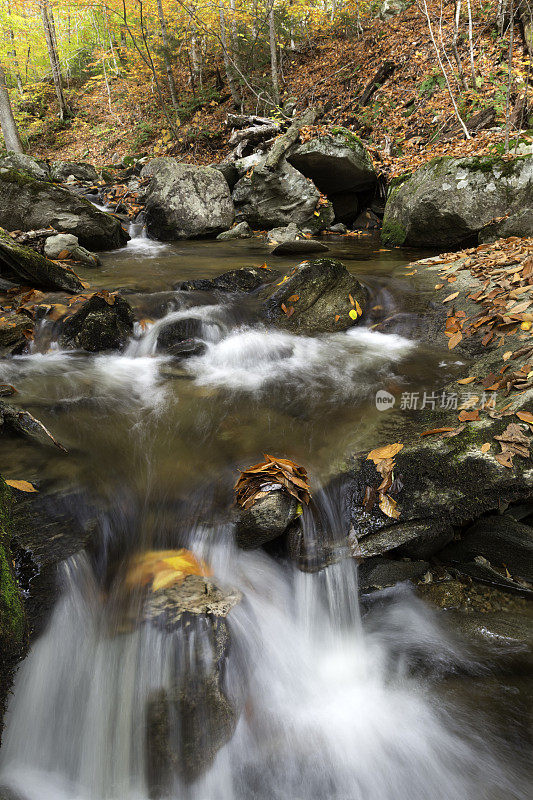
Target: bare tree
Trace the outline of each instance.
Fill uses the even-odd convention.
[[[64,95],[63,84],[56,40],[55,31],[50,16],[48,4],[48,0],[40,0],[40,9],[51,68],[54,85],[59,107],[59,116],[61,120],[70,117],[70,112]]]
[[[234,63],[229,53],[228,48],[223,0],[220,0],[219,6],[220,24],[220,40],[222,48],[226,75],[233,102],[236,108],[240,108],[241,104],[241,99],[234,71]]]
[[[274,100],[279,106],[280,98],[280,94],[278,72],[278,65],[277,50],[274,9],[275,0],[271,0],[268,18],[269,28],[269,39],[270,49],[271,69],[272,87]]]
[[[163,45],[163,57],[170,93],[172,105],[175,110],[177,110],[179,106],[177,98],[176,88],[170,59],[169,48],[169,41],[167,24],[163,9],[162,0],[157,0],[157,6]]]
[[[513,57],[514,35],[514,0],[511,0],[511,18],[509,38],[508,69],[508,82],[506,100],[506,117],[505,140],[505,153],[509,153],[511,120],[511,100],[512,78],[512,65]]]
[[[473,46],[473,32],[472,13],[470,0],[466,0],[467,4],[468,16],[468,25],[469,47],[470,62],[472,78],[472,85],[474,89],[477,89],[477,78],[475,66]]]
[[[13,151],[18,153],[22,153],[23,149],[11,106],[6,80],[6,76],[2,66],[0,63],[0,125],[4,139],[7,151]]]

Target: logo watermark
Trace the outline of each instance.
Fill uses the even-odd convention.
[[[496,409],[496,393],[482,392],[480,396],[472,392],[449,392],[442,390],[436,391],[403,392],[400,397],[399,409],[403,411],[430,410],[455,410],[480,409]],[[385,411],[393,408],[396,402],[396,396],[385,390],[377,390],[375,397],[376,408],[380,411]]]
[[[376,408],[381,411],[387,410],[395,405],[396,399],[394,395],[385,390],[380,390],[376,393],[375,400]]]

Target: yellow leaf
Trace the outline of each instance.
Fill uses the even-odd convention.
[[[22,480],[8,480],[6,479],[5,483],[13,488],[17,489],[17,490],[30,493],[31,492],[37,492],[38,490],[29,482]]]
[[[357,311],[354,309],[350,309],[350,310],[348,313],[348,314],[351,319],[356,320],[358,316]]]
[[[521,330],[526,331],[530,331],[532,327],[532,322],[530,321],[523,321],[520,326]]]
[[[380,493],[379,498],[379,506],[382,512],[387,516],[394,519],[398,519],[400,516],[400,512],[398,508],[395,500],[386,494]]]
[[[503,354],[503,360],[506,361],[512,356],[512,351],[508,351]]]
[[[389,445],[383,447],[372,450],[367,456],[367,460],[371,460],[375,462],[385,459],[392,458],[403,449],[404,445],[400,443],[397,443]]]

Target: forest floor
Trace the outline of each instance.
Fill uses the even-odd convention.
[[[379,170],[390,177],[412,169],[438,155],[478,155],[503,153],[507,105],[511,111],[511,147],[533,143],[531,130],[517,138],[515,131],[531,127],[532,121],[522,109],[528,69],[527,56],[521,37],[515,35],[511,89],[508,97],[509,58],[508,41],[498,36],[490,16],[476,18],[474,28],[474,54],[477,73],[475,90],[469,63],[468,40],[458,42],[466,89],[459,85],[449,46],[445,65],[457,104],[465,122],[481,111],[495,110],[487,125],[467,140],[455,117],[452,101],[436,57],[427,21],[416,4],[399,16],[386,22],[379,19],[366,20],[361,36],[343,32],[311,41],[297,52],[286,53],[282,62],[284,98],[296,97],[300,106],[319,104],[326,110],[320,125],[342,125],[356,132],[367,144]],[[17,116],[28,136],[29,153],[55,160],[84,160],[100,165],[119,162],[126,156],[172,155],[200,165],[221,160],[228,151],[227,113],[233,110],[231,100],[215,88],[216,71],[206,75],[203,92],[193,93],[184,69],[176,72],[180,100],[178,137],[172,135],[148,75],[125,67],[121,76],[108,75],[109,92],[103,77],[99,75],[69,89],[69,100],[76,114],[73,120],[61,124],[52,114],[54,106],[53,87],[43,83],[23,100]],[[432,7],[434,34],[448,44],[452,39],[453,8]],[[359,99],[367,83],[386,61],[394,65],[392,73],[364,106]],[[251,113],[263,112],[250,96],[245,104]]]

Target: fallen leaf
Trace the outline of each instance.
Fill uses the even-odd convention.
[[[463,337],[463,334],[459,331],[456,333],[449,339],[448,346],[450,350],[455,348],[461,341]]]
[[[455,292],[445,298],[445,299],[441,302],[446,303],[456,298],[459,294],[459,292]]]
[[[488,452],[491,448],[491,443],[489,443],[487,442],[482,445],[480,449],[482,453],[484,453]]]
[[[472,383],[476,380],[476,376],[470,376],[470,377],[458,380],[457,383],[463,385],[467,385]]]
[[[394,458],[399,452],[403,449],[404,445],[400,443],[394,443],[383,447],[372,450],[367,456],[367,460],[371,460],[375,463],[384,459]]]
[[[461,422],[479,420],[479,411],[477,410],[470,411],[462,410],[458,416],[458,418]]]
[[[380,494],[379,499],[379,507],[384,514],[389,517],[397,520],[400,516],[400,512],[398,508],[395,500],[389,496],[385,494]]]
[[[29,493],[39,491],[31,483],[23,480],[18,480],[6,479],[5,483],[11,487],[21,491]]]
[[[533,424],[533,413],[529,412],[516,412],[516,416],[522,421],[531,424]]]
[[[351,319],[356,320],[358,317],[357,311],[353,308],[348,312],[348,314]]]
[[[422,437],[430,435],[451,432],[456,429],[453,427],[441,427],[427,430],[420,433],[421,438]]]

